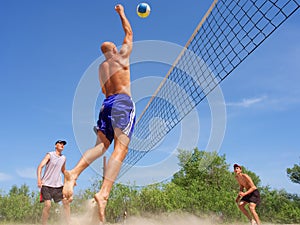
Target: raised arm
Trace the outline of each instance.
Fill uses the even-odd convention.
[[[125,56],[129,56],[132,50],[133,34],[131,25],[126,16],[124,11],[124,7],[121,5],[119,4],[115,6],[115,9],[118,14],[119,14],[122,24],[123,29],[125,33],[125,37],[124,38],[122,47],[120,50],[120,54]]]

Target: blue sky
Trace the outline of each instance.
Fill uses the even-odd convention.
[[[118,17],[113,8],[118,3],[123,4],[134,31],[135,42],[150,40],[161,41],[184,46],[210,5],[212,1],[148,1],[152,9],[150,16],[145,19],[138,18],[135,11],[138,1],[117,1],[107,0],[83,2],[79,1],[38,1],[34,0],[22,1],[6,1],[0,3],[0,25],[1,29],[0,44],[0,99],[2,107],[0,113],[1,128],[0,133],[1,140],[0,149],[2,155],[0,161],[0,189],[6,191],[13,185],[27,184],[36,191],[36,168],[47,152],[54,149],[54,144],[57,139],[65,139],[68,143],[63,151],[67,157],[67,168],[73,167],[85,149],[92,146],[95,138],[91,128],[95,119],[88,115],[78,122],[85,123],[86,132],[78,134],[74,133],[74,112],[73,103],[77,101],[76,94],[83,78],[100,57],[99,46],[103,41],[110,40],[120,45],[123,39],[123,31]],[[300,194],[299,185],[291,183],[286,176],[286,169],[300,162],[300,146],[299,142],[300,120],[298,116],[300,112],[300,63],[300,15],[299,10],[277,30],[228,77],[220,85],[226,105],[226,129],[219,153],[225,154],[229,164],[239,163],[257,174],[262,179],[262,185],[270,185],[271,188],[284,189],[292,193]],[[156,181],[154,173],[161,174],[163,170],[158,161],[165,161],[159,157],[165,152],[174,152],[178,146],[182,148],[190,149],[194,147],[188,138],[181,143],[177,143],[181,128],[176,127],[155,150],[141,161],[144,168],[152,164],[156,168],[143,173],[130,172],[130,183],[141,178]],[[146,85],[149,90],[155,89],[170,67],[157,64],[132,69],[132,78],[138,85],[140,80],[150,82]],[[195,112],[201,124],[196,145],[201,150],[205,149],[210,132],[209,113],[206,101],[197,106],[198,114]],[[87,188],[101,167],[96,162],[94,167],[85,170],[79,179],[76,190]],[[148,100],[146,98],[136,103],[140,111]],[[92,111],[96,116],[98,107],[83,109],[80,110]],[[193,128],[193,121],[187,121],[185,126]],[[176,166],[176,162],[170,160],[168,167]],[[103,99],[100,94],[97,102],[98,106]],[[97,85],[97,73],[93,85]]]

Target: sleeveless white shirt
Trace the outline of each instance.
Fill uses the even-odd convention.
[[[43,177],[42,178],[42,183],[44,186],[53,187],[61,187],[63,186],[62,177],[62,172],[61,170],[66,160],[66,158],[64,155],[58,156],[55,151],[46,153],[50,155],[50,159],[46,165],[46,166]]]

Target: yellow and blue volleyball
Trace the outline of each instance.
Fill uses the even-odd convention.
[[[144,18],[145,18],[149,16],[151,10],[150,6],[146,3],[141,3],[137,5],[137,13],[139,17]]]

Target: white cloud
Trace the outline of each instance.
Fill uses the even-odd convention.
[[[243,99],[243,100],[239,102],[234,102],[228,103],[225,105],[230,106],[235,106],[242,107],[246,108],[262,102],[266,99],[266,96],[262,96],[262,97],[255,98]]]
[[[26,168],[24,169],[17,169],[16,171],[19,176],[23,178],[27,178],[36,179],[36,169],[34,168]]]
[[[12,177],[8,174],[7,174],[0,172],[0,181],[4,181],[12,179]]]

